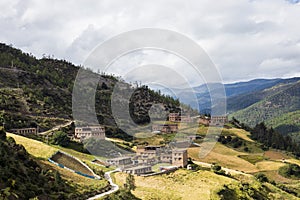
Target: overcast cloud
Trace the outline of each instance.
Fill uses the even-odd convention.
[[[207,53],[218,68],[225,83],[258,78],[291,77],[300,75],[300,4],[298,0],[226,0],[222,1],[200,0],[169,0],[159,1],[125,0],[110,0],[92,1],[80,0],[72,1],[68,0],[64,1],[58,0],[47,1],[31,0],[0,0],[0,41],[9,44],[40,57],[44,54],[53,55],[57,58],[68,60],[76,64],[82,64],[87,56],[97,45],[115,35],[129,30],[148,27],[168,29],[180,32],[196,41]],[[130,58],[123,58],[124,63],[114,72],[122,76],[122,66],[124,70],[131,63]],[[168,59],[172,65],[176,65],[176,59],[169,59],[173,56],[165,56],[163,65],[168,65]],[[155,57],[156,53],[150,52],[142,52],[142,54]],[[191,75],[192,84],[201,84],[194,79]],[[183,61],[178,61],[178,65],[184,67]],[[160,52],[156,55],[163,59]],[[160,59],[154,59],[158,65]],[[138,76],[142,76],[141,72]]]

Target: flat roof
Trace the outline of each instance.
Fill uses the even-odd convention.
[[[107,161],[114,161],[127,159],[131,159],[131,157],[119,157],[115,158],[107,159]]]

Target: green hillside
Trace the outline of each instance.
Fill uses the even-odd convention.
[[[273,128],[281,133],[286,134],[288,133],[294,136],[300,135],[300,111],[298,110],[299,111],[290,112],[279,116],[266,121],[266,124],[269,126],[273,127]]]
[[[279,131],[283,131],[283,133],[287,133],[298,132],[297,129],[299,125],[299,121],[297,120],[298,112],[300,109],[300,83],[299,81],[282,90],[276,90],[276,88],[271,88],[268,90],[274,90],[278,91],[274,94],[267,96],[262,100],[246,108],[236,112],[231,115],[242,122],[253,127],[257,124],[264,121],[266,124],[275,128]]]

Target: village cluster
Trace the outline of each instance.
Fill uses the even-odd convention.
[[[139,175],[148,174],[152,172],[152,166],[162,163],[169,165],[168,167],[161,167],[160,170],[162,171],[166,171],[175,169],[179,167],[187,167],[188,161],[188,156],[186,148],[161,146],[138,146],[135,154],[128,156],[123,156],[115,158],[107,159],[104,163],[115,166],[119,168],[124,172]],[[178,113],[169,113],[169,123],[159,124],[152,124],[152,132],[158,132],[162,134],[174,133],[178,132],[179,128],[179,123],[188,123],[197,122],[201,124],[213,126],[221,126],[228,122],[227,116],[199,117],[190,117],[190,115],[181,115]],[[105,140],[105,127],[97,125],[99,126],[76,127],[72,139],[81,142],[86,139],[92,137],[99,139]],[[36,128],[25,128],[23,129],[12,129],[11,132],[18,134],[24,135],[31,134],[37,134],[38,132]]]

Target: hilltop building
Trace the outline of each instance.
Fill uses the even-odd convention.
[[[228,123],[228,117],[226,116],[212,116],[211,118],[207,117],[200,117],[198,122],[201,124],[208,126],[222,126],[226,123]]]
[[[143,159],[147,160],[147,164],[151,164],[154,160],[157,163],[169,163],[175,166],[180,167],[185,167],[187,164],[188,157],[186,149],[178,149],[180,148],[172,149],[166,148],[162,146],[147,146],[143,147],[138,147],[136,156],[137,155],[136,159],[139,161]]]
[[[228,123],[228,117],[226,116],[212,116],[210,120],[210,125],[213,126],[222,126],[226,123]]]
[[[127,166],[131,166],[133,164],[132,159],[131,157],[116,157],[118,158],[107,159],[109,160],[105,161],[111,165],[119,167],[124,168]]]
[[[75,130],[75,140],[83,141],[85,139],[92,137],[100,139],[105,139],[105,128],[102,126],[88,126],[86,127],[76,127]]]
[[[152,127],[152,131],[154,132],[158,131],[164,133],[174,133],[178,132],[178,124],[153,124]]]
[[[37,128],[24,128],[20,129],[11,129],[10,131],[15,134],[27,136],[30,135],[36,135],[38,131],[37,132]]]
[[[189,114],[185,115],[181,115],[178,113],[169,113],[169,121],[172,122],[178,122],[191,123],[192,121],[192,119]]]

